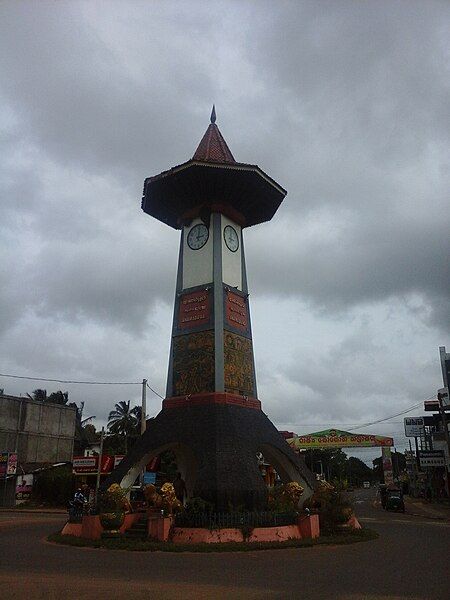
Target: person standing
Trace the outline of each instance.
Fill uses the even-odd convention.
[[[175,494],[178,500],[183,504],[185,493],[186,495],[186,487],[185,482],[182,478],[180,473],[178,472],[175,479],[173,483]]]

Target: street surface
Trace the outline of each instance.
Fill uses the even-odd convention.
[[[450,522],[398,513],[388,513],[374,505],[375,489],[357,491],[353,494],[356,513],[363,524],[379,532],[380,539],[351,545],[235,553],[164,553],[113,551],[80,548],[50,544],[44,540],[48,534],[59,529],[65,521],[64,515],[0,512],[0,599],[72,599],[81,600],[89,598],[172,599],[238,599],[290,598],[334,600],[434,599],[442,600],[448,596],[448,565],[450,542]]]

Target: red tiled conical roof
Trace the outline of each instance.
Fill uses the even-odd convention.
[[[230,163],[234,163],[236,162],[227,144],[215,123],[216,116],[214,106],[211,118],[211,123],[209,126],[200,142],[198,147],[193,156],[193,160],[197,160],[209,162]]]

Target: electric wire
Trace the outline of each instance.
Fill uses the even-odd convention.
[[[22,376],[7,374],[0,373],[0,377],[7,377],[17,379],[33,380],[38,381],[51,382],[71,384],[76,384],[99,385],[142,385],[142,382],[111,382],[89,381],[82,381],[70,380],[56,379],[37,377],[26,376]]]
[[[146,385],[148,388],[149,389],[156,395],[160,398],[164,400],[164,397],[161,395],[148,384],[148,382],[147,381]]]
[[[379,423],[384,422],[401,415],[406,414],[417,408],[422,405],[423,402],[427,400],[433,399],[436,395],[432,395],[424,400],[411,406],[408,408],[400,412],[387,417],[363,424],[358,424],[336,423],[333,425],[338,426],[345,426],[352,425],[348,430],[349,431],[362,428],[371,426]],[[309,424],[305,423],[300,424],[298,423],[282,423],[282,425],[286,425],[298,427],[320,426],[325,425],[333,424],[333,422],[326,422],[324,423]]]
[[[22,376],[7,374],[0,373],[0,377],[5,377],[17,379],[26,380],[49,382],[69,384],[99,385],[142,385],[142,382],[116,382],[94,381],[85,381],[71,380],[57,379],[37,377],[26,376]],[[147,381],[146,385],[149,389],[160,398],[165,399],[159,393],[150,386]]]
[[[142,385],[142,382],[118,382],[86,381],[70,380],[46,378],[41,377],[21,376],[17,375],[0,373],[0,377],[6,377],[16,379],[38,381],[51,382],[69,384],[100,385]],[[377,424],[407,413],[421,405],[423,401],[422,401],[402,411],[393,415],[367,423],[359,425],[340,423],[336,425],[340,426],[353,425],[348,431],[368,427]],[[330,424],[328,421],[327,423],[317,424],[307,424],[283,423],[283,425],[306,426],[318,426]],[[146,382],[147,388],[160,398],[163,399],[165,398],[154,389]],[[430,400],[436,396],[432,395],[425,400]]]

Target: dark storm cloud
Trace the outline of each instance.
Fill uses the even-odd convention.
[[[449,278],[448,143],[450,123],[449,29],[450,9],[447,2],[129,2],[5,2],[0,5],[0,176],[1,193],[0,332],[2,336],[2,363],[12,370],[85,378],[150,377],[163,389],[179,234],[143,215],[139,207],[143,179],[191,157],[206,127],[211,103],[216,101],[219,127],[238,161],[257,163],[290,192],[272,223],[247,231],[247,260],[252,294],[266,303],[287,299],[286,314],[277,324],[279,339],[271,332],[273,308],[258,312],[261,365],[260,392],[269,395],[269,405],[280,420],[292,421],[294,414],[346,416],[355,402],[355,386],[364,389],[357,398],[370,413],[384,413],[393,393],[401,404],[425,393],[435,378],[434,354],[450,322]],[[381,331],[386,337],[397,322],[403,343],[424,367],[419,383],[405,376],[397,342],[375,340]],[[339,375],[331,378],[323,367],[319,348],[298,345],[295,336],[314,340],[318,329],[333,350]],[[112,399],[127,399],[114,391],[99,394],[97,416],[105,415]],[[377,372],[363,377],[365,347]],[[353,329],[361,310],[368,325]],[[306,356],[299,367],[288,355]],[[273,355],[285,356],[273,372]],[[300,306],[303,322],[295,321]],[[64,350],[51,351],[63,341]]]

